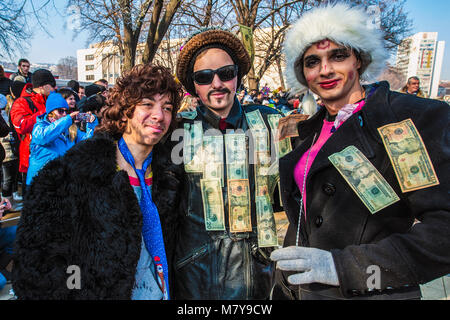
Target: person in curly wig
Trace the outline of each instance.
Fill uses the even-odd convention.
[[[163,300],[170,299],[172,257],[175,229],[177,218],[173,213],[178,205],[180,173],[178,167],[171,162],[170,153],[162,141],[171,131],[182,96],[181,87],[174,79],[169,70],[160,66],[147,64],[136,66],[119,78],[108,99],[109,106],[103,113],[103,121],[96,129],[94,137],[78,144],[63,156],[48,163],[34,179],[25,203],[17,234],[17,253],[13,275],[13,288],[18,299],[142,299]]]
[[[177,108],[172,108],[171,119],[175,120],[179,106],[182,100],[181,89],[181,85],[175,82],[173,77],[166,68],[158,66],[153,66],[150,68],[146,65],[139,65],[134,68],[125,76],[117,80],[109,97],[109,107],[103,112],[103,123],[98,127],[97,131],[107,131],[116,136],[122,135],[125,131],[129,119],[131,119],[135,111],[137,105],[144,99],[148,99],[152,100],[156,96],[162,96],[166,94],[168,99],[172,102],[172,106],[177,106]],[[169,128],[171,132],[176,126],[176,121],[172,121]]]

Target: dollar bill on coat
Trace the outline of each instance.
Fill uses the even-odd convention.
[[[400,186],[403,193],[409,192],[437,185],[439,185],[439,181],[429,155],[422,139],[411,118],[400,122],[389,124],[379,128],[378,131],[382,139]]]
[[[221,179],[221,184],[224,188],[224,161],[223,136],[221,135],[219,136],[203,136],[203,160],[202,162],[204,167],[203,170],[203,179],[213,179],[217,178]]]
[[[256,204],[257,225],[258,241],[258,247],[271,247],[278,246],[278,238],[276,230],[276,225],[272,206],[268,197],[264,196],[256,196],[255,200]]]
[[[202,158],[203,142],[203,133],[202,124],[199,120],[193,124],[185,123],[184,126],[184,133],[183,152],[184,164],[186,172],[195,173],[202,173],[203,171]]]
[[[298,136],[297,124],[302,121],[304,121],[310,117],[308,115],[300,114],[292,114],[287,116],[280,119],[278,124],[279,138],[278,136],[279,141],[283,140],[287,138],[296,137]]]
[[[236,233],[239,232],[252,232],[251,216],[250,195],[249,179],[239,179],[237,180],[228,180],[228,190],[229,218],[230,232]]]
[[[204,212],[205,227],[207,231],[220,231],[225,230],[225,221],[224,208],[222,188],[220,179],[200,179],[200,184],[203,204]]]
[[[225,134],[226,165],[227,167],[227,180],[248,179],[248,170],[247,147],[246,138],[245,134],[241,133],[235,133],[233,134]]]
[[[354,146],[349,146],[340,152],[333,154],[328,157],[331,162],[363,203],[369,210],[373,214],[387,207],[400,200],[396,193],[389,184],[368,159],[364,155],[363,153]]]

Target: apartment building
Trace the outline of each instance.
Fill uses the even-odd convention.
[[[438,95],[439,84],[444,54],[445,45],[445,41],[438,41],[438,32],[420,32],[403,40],[399,46],[397,51],[396,66],[399,71],[404,77],[406,79],[412,76],[416,76],[420,79],[422,91],[432,98],[436,98]]]

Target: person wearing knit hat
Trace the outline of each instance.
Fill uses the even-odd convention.
[[[85,87],[85,92],[86,98],[88,98],[93,95],[101,93],[102,93],[107,90],[106,89],[105,87],[97,84],[92,84]]]
[[[20,137],[19,156],[19,172],[22,173],[23,179],[23,184],[25,184],[26,174],[28,170],[31,135],[33,128],[36,123],[37,116],[42,115],[45,111],[45,102],[50,93],[55,92],[56,82],[50,71],[43,69],[38,69],[32,75],[32,83],[26,83],[19,98],[16,99],[12,105],[10,115],[12,123],[17,133]]]
[[[288,82],[291,88],[306,87],[321,98],[322,103],[317,113],[312,112],[309,119],[297,123],[298,136],[295,150],[281,159],[279,164],[282,201],[290,223],[282,249],[273,251],[270,258],[277,263],[276,282],[272,297],[278,299],[420,299],[421,293],[419,285],[450,273],[450,230],[448,193],[450,180],[448,127],[449,123],[449,107],[444,103],[390,91],[388,82],[379,82],[363,85],[361,81],[372,81],[385,66],[386,52],[381,32],[371,24],[372,20],[361,7],[350,7],[347,3],[319,7],[305,13],[288,31],[284,46],[286,57]]]
[[[185,202],[181,207],[176,255],[175,292],[176,299],[267,299],[270,293],[273,265],[268,257],[277,243],[271,203],[266,201],[268,228],[262,228],[263,223],[256,214],[263,214],[255,202],[255,196],[269,189],[260,171],[256,172],[252,162],[255,148],[247,149],[244,134],[235,134],[236,131],[244,132],[259,128],[265,140],[260,146],[262,153],[270,159],[271,141],[271,128],[267,119],[272,115],[277,119],[282,116],[277,110],[255,104],[241,105],[235,94],[251,65],[249,55],[242,42],[231,32],[217,28],[209,28],[193,34],[182,47],[177,63],[176,76],[189,94],[198,98],[199,104],[194,111],[180,113],[180,129],[184,131],[183,148],[184,187],[186,196],[181,200]],[[239,153],[239,159],[245,160],[241,167],[232,167],[225,162],[230,161],[231,153]],[[240,199],[242,207],[233,206],[228,203],[229,199]],[[208,132],[214,132],[214,144],[210,138]],[[240,210],[247,210],[247,215],[243,216]],[[205,145],[205,155],[201,150],[201,145]],[[280,206],[276,202],[274,211]],[[172,136],[172,141],[179,139]]]
[[[50,92],[53,92],[55,87],[56,87],[56,82],[54,77],[51,72],[45,69],[38,69],[33,73],[32,78],[32,82],[33,88],[37,88],[41,87],[44,88]],[[53,88],[53,90],[50,89]]]
[[[96,117],[92,115],[86,126],[86,132],[79,130],[76,125],[78,110],[68,114],[69,106],[66,100],[60,93],[51,93],[46,101],[46,112],[42,115],[37,117],[37,122],[33,128],[30,149],[29,167],[26,180],[26,185],[29,186],[36,175],[49,161],[58,157],[64,154],[77,143],[93,136],[94,130],[98,123]]]

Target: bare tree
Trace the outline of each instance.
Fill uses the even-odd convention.
[[[142,41],[144,44],[142,51],[142,62],[146,63],[151,62],[172,20],[182,1],[183,0],[72,0],[68,0],[68,6],[75,6],[79,8],[80,20],[81,24],[80,29],[90,32],[90,41],[97,42],[107,45],[112,45],[117,46],[118,52],[112,54],[119,54],[123,60],[121,64],[123,70],[129,70],[135,65],[137,56],[138,44]]]
[[[388,81],[392,90],[400,90],[406,83],[406,76],[399,71],[396,67],[389,65],[388,65],[384,72],[379,76],[377,80],[380,81]]]
[[[181,46],[189,35],[204,28],[212,26],[220,26],[224,28],[230,28],[235,23],[235,19],[233,15],[233,9],[227,1],[219,0],[184,0],[181,4],[180,8],[175,15],[171,24],[168,29],[162,44],[156,54],[156,58],[160,63],[173,70],[174,70]]]
[[[69,56],[68,57],[62,58],[59,61],[56,67],[57,73],[61,79],[67,79],[78,80],[77,71],[77,60],[75,57]]]
[[[323,3],[334,3],[340,1],[318,0],[252,0],[248,1],[238,0],[231,0],[238,23],[253,28],[255,45],[256,50],[255,55],[255,62],[247,76],[249,89],[257,89],[261,79],[270,66],[275,62],[279,74],[282,67],[283,61],[282,48],[286,31],[292,23],[296,21],[303,13]],[[378,8],[380,27],[383,32],[387,50],[394,50],[408,34],[411,29],[411,22],[408,18],[404,8],[405,0],[350,0],[351,5],[357,6],[358,5],[366,8],[373,7]],[[284,87],[283,79],[280,74],[280,84]]]
[[[26,1],[25,0],[21,3],[17,4],[17,1],[11,0],[0,1],[0,57],[4,57],[4,53],[10,57],[14,49],[22,47],[22,42],[26,39],[26,35],[29,31],[26,30],[26,26],[24,23],[24,18],[23,14]]]
[[[407,13],[404,8],[406,0],[352,0],[351,2],[355,5],[359,5],[367,8],[370,7],[374,7],[378,8],[380,27],[383,32],[386,46],[387,49],[392,50],[396,48],[400,45],[403,39],[410,35],[412,25],[412,21],[408,17]]]
[[[53,0],[41,1],[38,7],[32,0],[0,0],[0,57],[8,56],[11,59],[17,51],[23,51],[28,47],[29,41],[32,36],[31,19],[39,25],[41,29],[42,29],[48,33],[43,23],[46,11],[51,5],[54,5]]]
[[[255,60],[247,76],[249,89],[258,89],[261,78],[273,63],[275,62],[279,68],[281,67],[282,53],[282,47],[286,30],[294,20],[298,18],[306,10],[316,5],[321,2],[317,0],[292,0],[288,1],[278,0],[253,0],[249,1],[237,0],[231,0],[237,23],[249,27],[253,30],[255,46]],[[282,76],[280,80],[284,88]]]

